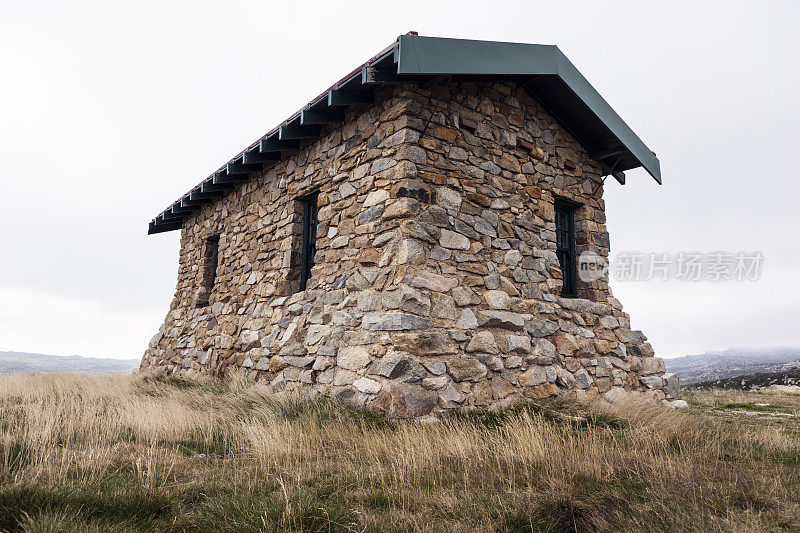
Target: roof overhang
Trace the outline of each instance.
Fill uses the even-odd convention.
[[[602,162],[614,162],[618,156],[622,156],[615,168],[622,171],[642,166],[659,184],[661,180],[659,160],[556,46],[467,40],[406,35],[399,37],[396,51],[397,75],[451,75],[453,79],[478,77],[490,80],[501,78],[520,78],[525,87],[594,157]]]
[[[424,83],[446,78],[456,82],[514,81],[524,87],[610,174],[618,175],[623,171],[642,166],[657,182],[661,183],[660,163],[655,155],[598,93],[556,46],[482,41],[403,35],[393,44],[353,71],[288,119],[256,141],[182,197],[150,222],[148,234],[181,229],[183,218],[206,202],[213,201],[268,163],[281,159],[283,152],[297,148],[320,135],[322,125],[344,121],[344,107],[372,104],[374,87],[389,83]]]

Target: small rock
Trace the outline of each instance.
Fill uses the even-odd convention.
[[[410,198],[399,198],[389,205],[388,205],[381,216],[385,220],[390,220],[400,218],[410,218],[416,216],[421,211],[421,205],[418,200]]]
[[[461,234],[443,228],[440,233],[439,242],[440,246],[450,249],[465,250],[470,250],[470,242],[468,238]]]
[[[464,356],[452,358],[448,360],[447,367],[450,374],[457,381],[478,381],[485,377],[488,369],[474,357]]]
[[[384,331],[398,331],[403,330],[426,329],[434,325],[432,320],[414,315],[399,313],[370,312],[365,314],[362,320],[362,328],[369,330]]]
[[[446,376],[437,376],[433,377],[424,378],[421,382],[422,387],[428,390],[438,390],[446,386],[451,380]]]
[[[457,388],[453,382],[449,382],[445,388],[439,393],[439,397],[443,402],[445,407],[454,407],[454,404],[460,404],[466,399],[465,395]]]
[[[242,346],[242,351],[246,351],[252,348],[258,347],[260,346],[259,339],[259,331],[243,330],[240,335],[239,341]]]
[[[504,257],[504,263],[509,266],[513,267],[517,265],[521,262],[523,257],[521,253],[517,250],[511,250],[507,251]]]
[[[564,355],[572,355],[579,347],[576,340],[572,335],[567,333],[556,336],[555,343],[558,353]]]
[[[603,394],[604,399],[612,403],[615,403],[620,401],[627,397],[626,391],[621,387],[616,386],[611,388],[611,389]]]
[[[444,276],[426,271],[418,273],[411,281],[411,285],[415,287],[428,289],[439,292],[447,292],[459,285],[458,281],[454,278]]]
[[[410,368],[408,357],[404,355],[395,353],[395,354],[386,355],[377,361],[371,368],[370,373],[382,376],[391,379],[396,379],[404,375]]]
[[[398,264],[423,264],[427,258],[424,246],[421,242],[415,239],[404,239],[398,244],[396,256]]]
[[[507,381],[507,380],[500,376],[494,376],[491,380],[491,385],[494,398],[499,400],[504,398],[515,392],[515,387]]]
[[[289,366],[285,361],[284,358],[278,355],[275,355],[269,359],[268,371],[275,373],[279,372]]]
[[[476,318],[474,314],[471,309],[467,308],[462,310],[460,317],[455,325],[462,330],[467,329],[474,329],[478,327],[478,323]]]
[[[674,373],[666,373],[663,375],[664,385],[664,390],[666,397],[670,399],[675,398],[678,394],[680,390],[680,379],[678,375]]]
[[[491,356],[487,362],[486,361],[486,366],[491,370],[497,372],[501,372],[504,368],[503,360],[495,356]]]
[[[363,207],[368,208],[382,203],[386,201],[389,197],[389,191],[382,189],[374,190],[368,194],[363,204]]]
[[[686,401],[682,400],[674,400],[670,402],[668,402],[671,408],[676,409],[689,409],[689,405]]]
[[[433,374],[438,376],[443,375],[446,371],[446,366],[444,362],[440,361],[429,361],[422,363],[427,370]]]
[[[516,331],[521,331],[524,327],[526,320],[530,318],[530,315],[520,314],[506,311],[494,310],[481,310],[478,317],[480,326],[501,328]]]
[[[544,367],[538,366],[532,366],[518,378],[520,385],[525,386],[537,386],[548,382],[547,375]]]
[[[340,348],[337,357],[337,366],[353,371],[357,371],[365,367],[370,361],[369,353],[366,347],[362,346],[353,346],[351,347]]]
[[[417,417],[428,414],[436,407],[438,399],[438,393],[427,390],[417,385],[395,383],[382,390],[375,402],[376,407],[382,409],[386,416],[402,418]]]
[[[380,218],[384,211],[384,206],[381,204],[375,205],[365,210],[358,214],[357,219],[358,224],[366,224],[374,221]]]
[[[666,369],[663,359],[656,357],[647,357],[642,359],[641,364],[641,371],[642,375],[648,375],[664,373]]]
[[[462,200],[461,195],[452,189],[443,187],[437,190],[437,201],[440,206],[446,209],[459,210],[461,206]]]
[[[508,310],[510,307],[511,300],[509,296],[506,292],[499,290],[489,290],[484,293],[484,298],[491,309],[504,310]]]
[[[535,337],[546,337],[551,335],[558,331],[559,327],[558,323],[547,319],[535,319],[526,323],[526,328],[529,334]]]
[[[585,389],[590,387],[594,382],[594,380],[590,374],[583,368],[582,368],[575,372],[574,376],[577,383],[577,386],[581,389]]]
[[[524,335],[507,335],[505,336],[507,351],[509,352],[530,353],[532,349],[530,336]]]
[[[499,349],[493,334],[489,331],[478,331],[471,339],[466,348],[466,352],[479,352],[493,354],[498,353]]]
[[[457,348],[448,335],[440,331],[423,331],[425,332],[398,333],[394,335],[394,343],[397,350],[408,352],[417,355],[438,355],[455,353]]]
[[[510,369],[517,368],[521,366],[523,362],[522,358],[519,356],[511,356],[506,360],[506,364],[505,366]]]
[[[656,390],[662,389],[664,384],[662,378],[657,376],[641,376],[639,379],[640,382],[648,388]]]
[[[382,388],[381,383],[371,379],[365,377],[361,377],[353,382],[353,386],[358,390],[363,393],[372,394],[378,393]]]
[[[556,396],[559,394],[559,390],[557,386],[553,384],[538,385],[540,386],[529,387],[525,388],[524,393],[526,397],[534,399],[546,398],[547,397]]]
[[[449,158],[458,161],[462,161],[467,159],[467,152],[463,148],[457,147],[451,147],[449,151]]]
[[[574,376],[568,371],[561,367],[556,367],[557,378],[557,382],[567,389],[573,389],[577,388],[577,382]]]
[[[371,168],[371,174],[376,174],[382,171],[390,168],[396,165],[397,161],[393,159],[387,158],[381,158],[374,161]]]

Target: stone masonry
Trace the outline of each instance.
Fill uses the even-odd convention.
[[[223,377],[237,370],[275,390],[309,395],[326,394],[397,417],[415,417],[461,407],[504,407],[525,399],[567,394],[612,400],[633,389],[657,400],[674,397],[679,386],[640,331],[631,330],[629,317],[611,294],[606,277],[590,283],[578,281],[578,298],[560,298],[562,279],[556,252],[554,202],[562,198],[579,204],[575,217],[576,249],[609,256],[600,165],[528,94],[513,83],[454,83],[423,88],[413,84],[383,86],[375,92],[375,105],[349,108],[345,123],[324,128],[321,136],[194,213],[183,223],[177,289],[166,319],[144,354],[142,368],[155,367],[187,379],[202,374]],[[302,223],[297,198],[318,189],[317,254],[307,290],[297,293],[297,265]],[[208,261],[208,238],[220,236],[216,282],[210,291],[203,283]]]

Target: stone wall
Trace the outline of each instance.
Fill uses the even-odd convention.
[[[183,222],[177,291],[165,321],[144,355],[142,365],[191,378],[201,373],[222,376],[236,370],[279,391],[333,395],[355,405],[369,405],[391,416],[415,416],[465,406],[504,406],[520,400],[567,393],[589,398],[600,396],[613,400],[627,390],[639,390],[656,399],[675,396],[678,384],[639,331],[630,330],[630,321],[604,279],[578,285],[579,299],[560,298],[561,274],[556,256],[554,206],[556,198],[578,202],[575,224],[577,249],[608,257],[600,167],[526,92],[512,84],[452,84],[425,89],[412,85],[382,87],[376,93],[376,105],[350,110],[345,125],[324,130],[321,138],[262,172]],[[296,292],[302,217],[296,198],[319,189],[318,252],[307,291]],[[207,292],[209,239],[219,235],[219,264],[213,291]]]

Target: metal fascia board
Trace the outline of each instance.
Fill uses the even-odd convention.
[[[660,163],[658,159],[653,153],[614,110],[560,50],[556,48],[558,59],[558,75],[587,106],[609,129],[632,154],[652,177],[660,184],[661,180]]]
[[[544,45],[480,41],[403,35],[399,37],[398,56],[398,74],[416,74],[429,75],[438,74],[461,75],[535,75],[557,73],[556,46]]]

